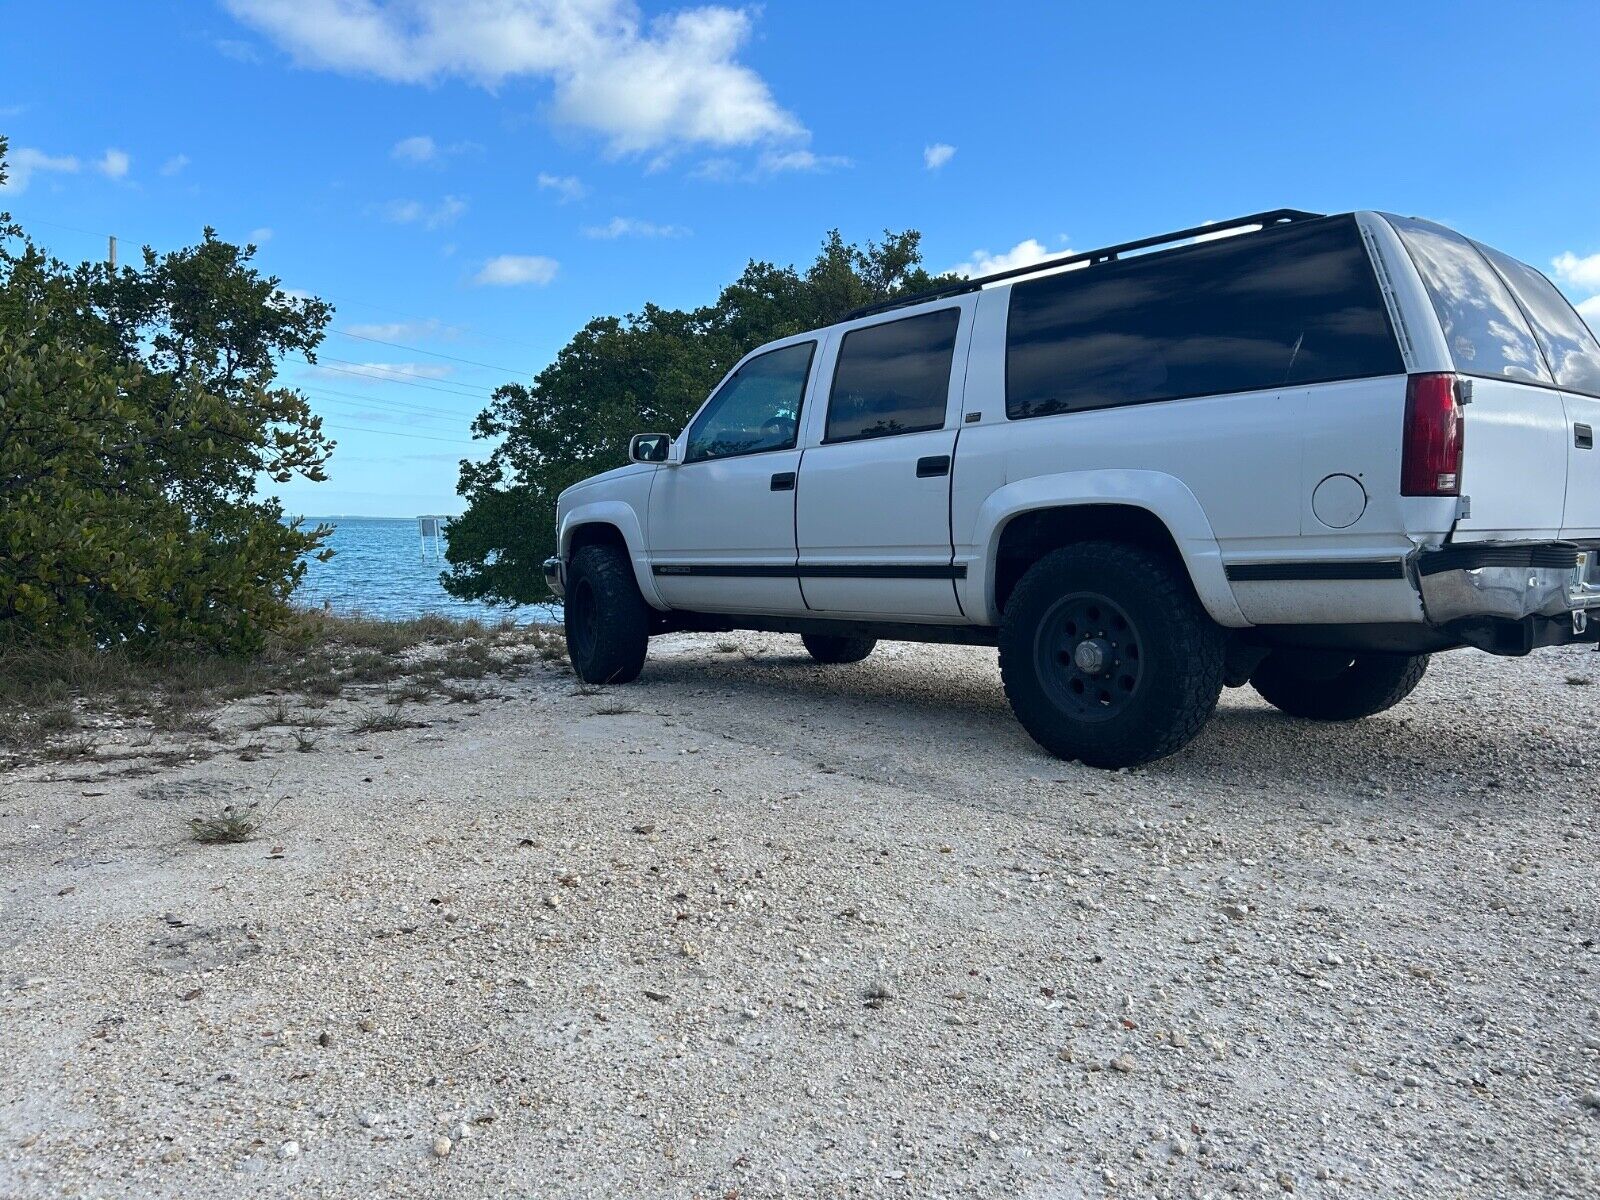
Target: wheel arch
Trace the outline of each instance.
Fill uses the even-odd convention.
[[[1068,544],[1090,540],[1113,540],[1148,546],[1170,556],[1181,565],[1194,592],[1212,619],[1227,627],[1247,627],[1250,623],[1239,609],[1226,576],[1219,546],[1198,500],[1181,480],[1161,472],[1110,470],[1037,477],[999,488],[980,509],[976,542],[983,550],[967,583],[968,612],[983,612],[989,624],[999,622],[1007,598],[1026,568],[1044,554]]]
[[[652,608],[664,611],[667,607],[656,592],[645,541],[636,511],[631,505],[618,501],[599,501],[575,507],[563,516],[558,532],[559,556],[570,564],[572,554],[585,545],[609,544],[618,546],[628,555],[640,593]]]

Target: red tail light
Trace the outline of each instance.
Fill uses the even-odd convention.
[[[1401,494],[1407,496],[1454,496],[1460,494],[1464,434],[1462,409],[1457,394],[1455,376],[1450,374],[1423,374],[1409,376],[1405,416],[1401,477]]]

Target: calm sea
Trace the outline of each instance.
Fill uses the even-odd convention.
[[[459,600],[447,594],[438,579],[445,566],[442,541],[430,538],[425,546],[419,535],[419,522],[414,518],[327,517],[306,519],[312,527],[320,520],[335,527],[328,544],[336,553],[327,563],[311,561],[294,598],[305,607],[327,606],[340,613],[357,612],[385,618],[408,618],[430,613],[498,620],[509,617],[521,623],[559,619],[559,609],[540,605],[504,607]]]

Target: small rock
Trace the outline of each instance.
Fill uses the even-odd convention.
[[[376,1023],[370,1018],[363,1017],[358,1022],[358,1028],[363,1032],[374,1032],[376,1028]]]
[[[1114,1070],[1126,1074],[1134,1072],[1138,1069],[1135,1061],[1128,1053],[1117,1056],[1110,1061],[1109,1066]]]
[[[1591,1090],[1584,1093],[1582,1100],[1583,1107],[1593,1110],[1600,1110],[1600,1090]]]
[[[434,1156],[441,1159],[448,1157],[452,1150],[453,1144],[450,1138],[443,1136],[433,1138],[431,1149]]]
[[[375,1128],[383,1123],[383,1119],[382,1115],[372,1111],[363,1111],[358,1114],[357,1120],[360,1127],[369,1129]]]
[[[661,1002],[667,1002],[670,998],[669,994],[661,991],[646,988],[643,991],[644,996],[652,1001]]]
[[[451,1132],[450,1137],[455,1143],[459,1143],[472,1136],[472,1131],[464,1121],[457,1124]]]
[[[642,835],[647,835],[655,833],[657,826],[653,823],[642,823],[633,825],[632,830],[635,834]]]
[[[543,902],[544,907],[553,910],[559,909],[561,903],[559,897],[553,894],[544,897]]]
[[[1238,921],[1244,921],[1249,915],[1249,909],[1246,905],[1234,902],[1222,904],[1221,910],[1223,914],[1231,920]]]
[[[324,1031],[319,1034],[317,1040],[320,1047],[327,1048],[333,1046],[335,1042],[335,1037],[333,1033],[329,1031]]]
[[[281,1160],[289,1160],[297,1158],[301,1154],[301,1149],[298,1142],[290,1140],[282,1144],[277,1152],[277,1157]]]

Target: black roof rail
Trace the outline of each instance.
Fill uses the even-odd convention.
[[[1296,209],[1282,208],[1198,226],[1079,253],[1062,256],[972,279],[957,281],[918,293],[894,298],[857,308],[840,319],[846,321],[945,297],[970,293],[997,282],[1081,262],[1091,266],[1116,260],[1124,253],[1187,240],[1200,235],[1212,235],[1245,226],[1259,226],[1263,229],[1282,224],[1319,218],[1325,215]]]

